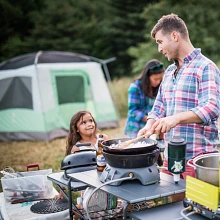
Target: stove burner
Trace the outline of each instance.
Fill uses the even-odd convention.
[[[64,198],[62,199],[54,199],[44,200],[34,204],[35,205],[32,205],[30,209],[33,213],[42,214],[47,214],[59,212],[63,211],[69,208],[68,200]]]
[[[125,169],[127,168],[118,168],[112,167],[108,165],[106,167],[102,173],[100,177],[101,182],[105,183],[106,182],[117,179],[128,177],[131,172],[133,174],[133,178],[131,179],[138,179],[143,185],[147,185],[155,183],[159,181],[160,179],[159,171],[155,164],[153,165],[148,167],[134,168]],[[111,185],[120,185],[122,181],[119,180],[119,181],[112,183],[108,184]]]

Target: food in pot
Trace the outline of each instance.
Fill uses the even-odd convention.
[[[126,148],[132,148],[143,147],[150,146],[153,144],[149,143],[148,143],[144,141],[138,141],[140,142],[133,143],[127,146]],[[112,144],[108,147],[112,149],[115,148],[120,148],[120,144],[123,142],[120,141],[116,144]]]

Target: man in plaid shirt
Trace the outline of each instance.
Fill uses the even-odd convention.
[[[194,48],[190,40],[187,28],[183,20],[173,13],[162,17],[154,27],[151,32],[151,36],[155,39],[158,46],[158,51],[165,55],[169,61],[174,61],[174,63],[168,67],[164,74],[164,78],[160,87],[152,110],[148,115],[147,123],[144,128],[139,131],[138,136],[145,134],[147,138],[153,133],[164,133],[165,145],[167,146],[169,140],[174,136],[178,136],[185,139],[187,146],[187,160],[203,153],[216,151],[219,140],[217,123],[220,112],[220,74],[219,70],[215,64],[201,53],[201,50]],[[195,171],[187,165],[186,172],[182,174],[183,179],[188,175],[195,176]],[[167,167],[167,147],[165,151],[164,166]]]

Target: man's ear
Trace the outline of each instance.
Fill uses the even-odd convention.
[[[178,33],[175,31],[174,30],[171,34],[172,39],[176,42],[178,41],[179,37],[179,33]]]

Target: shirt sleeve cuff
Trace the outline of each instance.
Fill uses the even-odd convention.
[[[158,116],[153,113],[150,112],[148,115],[147,119],[153,119],[158,120],[160,118]]]
[[[203,113],[202,115],[202,113],[199,109],[195,108],[190,110],[195,113],[203,122],[204,125],[210,125],[212,121],[211,120],[209,117],[205,117]]]

